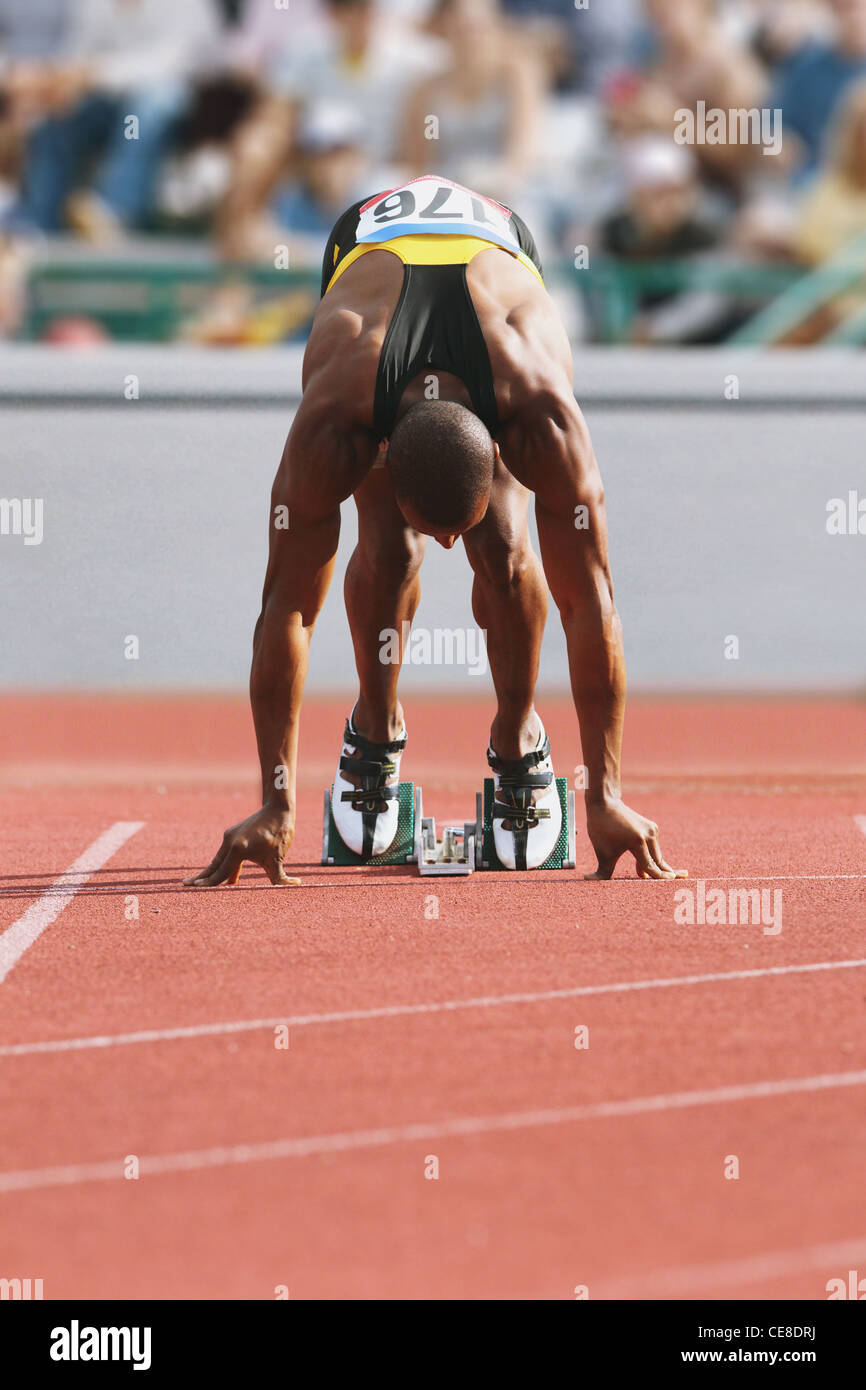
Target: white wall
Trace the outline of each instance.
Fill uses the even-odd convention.
[[[299,362],[296,351],[227,353],[122,346],[86,354],[31,347],[0,350],[0,497],[44,499],[44,540],[28,547],[20,536],[0,535],[0,684],[6,687],[228,687],[244,685],[266,554],[269,487],[298,396]],[[576,363],[576,389],[589,420],[606,483],[616,595],[624,621],[631,687],[717,689],[857,687],[866,673],[866,535],[830,536],[826,531],[827,501],[853,490],[866,500],[866,364],[864,356],[805,352],[765,355],[720,349],[683,354],[605,351],[581,354]],[[431,543],[423,574],[424,597],[416,625],[451,627],[471,625],[469,570],[461,549],[447,554]],[[310,677],[311,688],[341,689],[352,683],[351,653],[338,575],[320,620]],[[567,683],[564,647],[554,610],[545,641],[543,681],[554,687]],[[481,683],[450,666],[407,669],[406,685],[474,688]],[[341,570],[354,542],[354,507],[345,507]],[[122,383],[133,372],[140,379],[140,400],[125,401]],[[140,638],[140,660],[124,660],[124,637]],[[727,635],[740,638],[740,660],[723,657]],[[740,400],[725,400],[725,380],[739,376]]]

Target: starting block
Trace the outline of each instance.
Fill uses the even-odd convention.
[[[416,799],[414,783],[402,781],[399,785],[398,812],[398,829],[394,840],[388,850],[381,854],[367,859],[349,849],[342,840],[334,822],[331,807],[331,788],[326,788],[324,794],[322,864],[334,865],[342,867],[364,865],[378,866],[413,863],[416,857],[416,826],[415,811]]]
[[[575,835],[575,792],[567,788],[567,778],[555,778],[562,812],[562,823],[559,840],[548,858],[539,869],[574,869],[576,862]],[[484,790],[476,794],[476,867],[486,870],[502,870],[502,865],[496,853],[494,841],[492,813],[494,798],[494,782],[491,777],[484,780]]]
[[[345,867],[362,865],[379,866],[416,863],[421,876],[467,876],[476,870],[503,870],[494,846],[492,819],[494,792],[493,778],[484,780],[484,791],[476,794],[476,816],[474,821],[445,825],[438,835],[435,818],[424,816],[422,788],[410,782],[400,782],[398,792],[398,830],[392,845],[382,854],[365,859],[348,848],[340,837],[333,819],[330,787],[324,791],[323,819],[322,864]],[[573,869],[575,865],[575,791],[568,791],[566,778],[556,778],[562,811],[562,827],[557,844],[541,869]]]

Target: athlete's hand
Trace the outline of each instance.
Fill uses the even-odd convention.
[[[587,808],[587,831],[598,861],[598,867],[594,873],[585,875],[585,879],[606,880],[611,878],[619,858],[626,852],[634,855],[638,878],[669,879],[688,877],[688,870],[674,870],[664,859],[659,845],[657,825],[626,806],[621,799],[606,803],[592,803]]]
[[[272,884],[300,886],[300,879],[287,876],[282,863],[294,837],[294,816],[291,812],[264,807],[240,823],[226,830],[220,849],[206,869],[183,881],[188,886],[215,886],[224,882],[234,886],[238,881],[244,861],[258,863],[266,872]]]

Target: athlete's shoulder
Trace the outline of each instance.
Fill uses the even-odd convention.
[[[380,300],[376,316],[368,318],[357,308],[357,295],[353,304],[324,304],[317,315],[305,352],[302,377],[304,397],[309,415],[322,422],[342,428],[356,424],[371,425],[376,376],[382,345],[389,320]]]

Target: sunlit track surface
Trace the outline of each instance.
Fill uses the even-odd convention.
[[[289,859],[304,888],[273,891],[251,866],[236,889],[184,890],[180,878],[209,859],[219,833],[255,804],[248,714],[242,697],[51,697],[0,699],[11,761],[0,773],[5,852],[0,884],[0,944],[24,917],[52,917],[12,964],[0,991],[0,1197],[3,1265],[37,1270],[50,1297],[270,1298],[284,1284],[293,1298],[572,1298],[578,1285],[597,1298],[821,1298],[862,1244],[863,1077],[866,1073],[864,930],[866,857],[863,706],[852,700],[632,700],[627,764],[653,791],[637,803],[659,821],[666,855],[692,872],[688,883],[638,883],[625,860],[610,884],[582,882],[594,861],[579,823],[578,872],[421,882],[411,869],[329,870],[319,864],[321,787],[345,713],[343,700],[311,700],[304,711],[300,829]],[[462,816],[482,775],[488,701],[407,700],[414,740],[405,772],[421,781],[434,815]],[[573,715],[562,696],[539,701],[563,774],[577,765]],[[118,823],[140,827],[121,841],[101,839]],[[724,897],[725,922],[706,910],[715,889]],[[85,868],[73,884],[69,870],[98,843]],[[689,767],[692,790],[678,787],[679,768]]]

